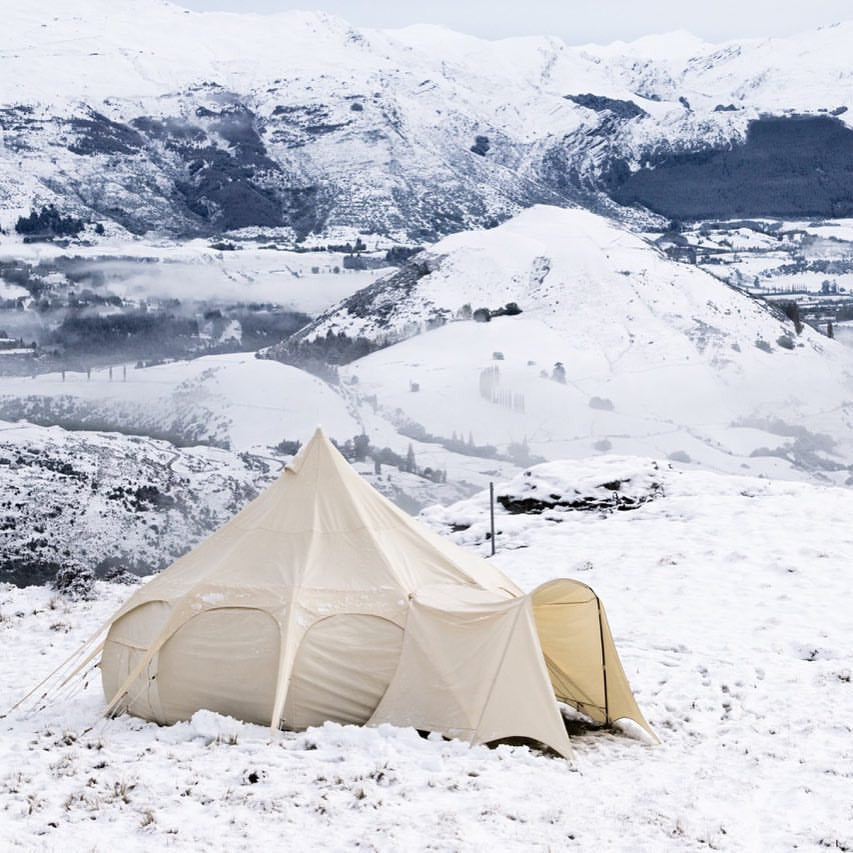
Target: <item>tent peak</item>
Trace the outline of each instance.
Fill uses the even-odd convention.
[[[294,474],[298,474],[308,458],[318,451],[322,453],[334,455],[339,455],[339,452],[326,434],[321,425],[318,425],[310,439],[302,446],[290,462],[286,466],[286,471]]]

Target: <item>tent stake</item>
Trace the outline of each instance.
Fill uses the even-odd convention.
[[[495,555],[495,533],[494,510],[494,484],[491,480],[489,485],[490,497],[490,527],[491,549],[491,556]]]

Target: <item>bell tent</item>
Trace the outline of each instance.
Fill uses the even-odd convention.
[[[618,657],[602,605],[590,588],[573,580],[554,580],[526,595],[490,562],[458,547],[406,515],[364,481],[319,430],[274,483],[230,521],[134,593],[107,624],[105,640],[90,652],[89,661],[101,651],[101,674],[108,715],[123,711],[164,725],[187,719],[201,708],[275,728],[299,729],[329,721],[373,725],[391,722],[483,744],[517,737],[539,742],[569,758],[571,749],[557,701],[573,706],[601,724],[628,717],[655,737],[637,706]]]

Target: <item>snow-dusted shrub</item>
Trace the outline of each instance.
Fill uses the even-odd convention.
[[[76,600],[93,598],[95,575],[93,570],[78,563],[71,562],[64,565],[57,571],[52,583],[53,588],[64,595]]]

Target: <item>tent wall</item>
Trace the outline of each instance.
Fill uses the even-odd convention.
[[[171,612],[170,605],[163,601],[156,600],[142,604],[115,621],[110,628],[106,638],[100,664],[102,684],[107,700],[112,699],[130,674],[142,660],[168,620]],[[135,716],[160,721],[162,716],[159,699],[159,684],[156,678],[159,659],[155,656],[129,688],[122,707]]]

